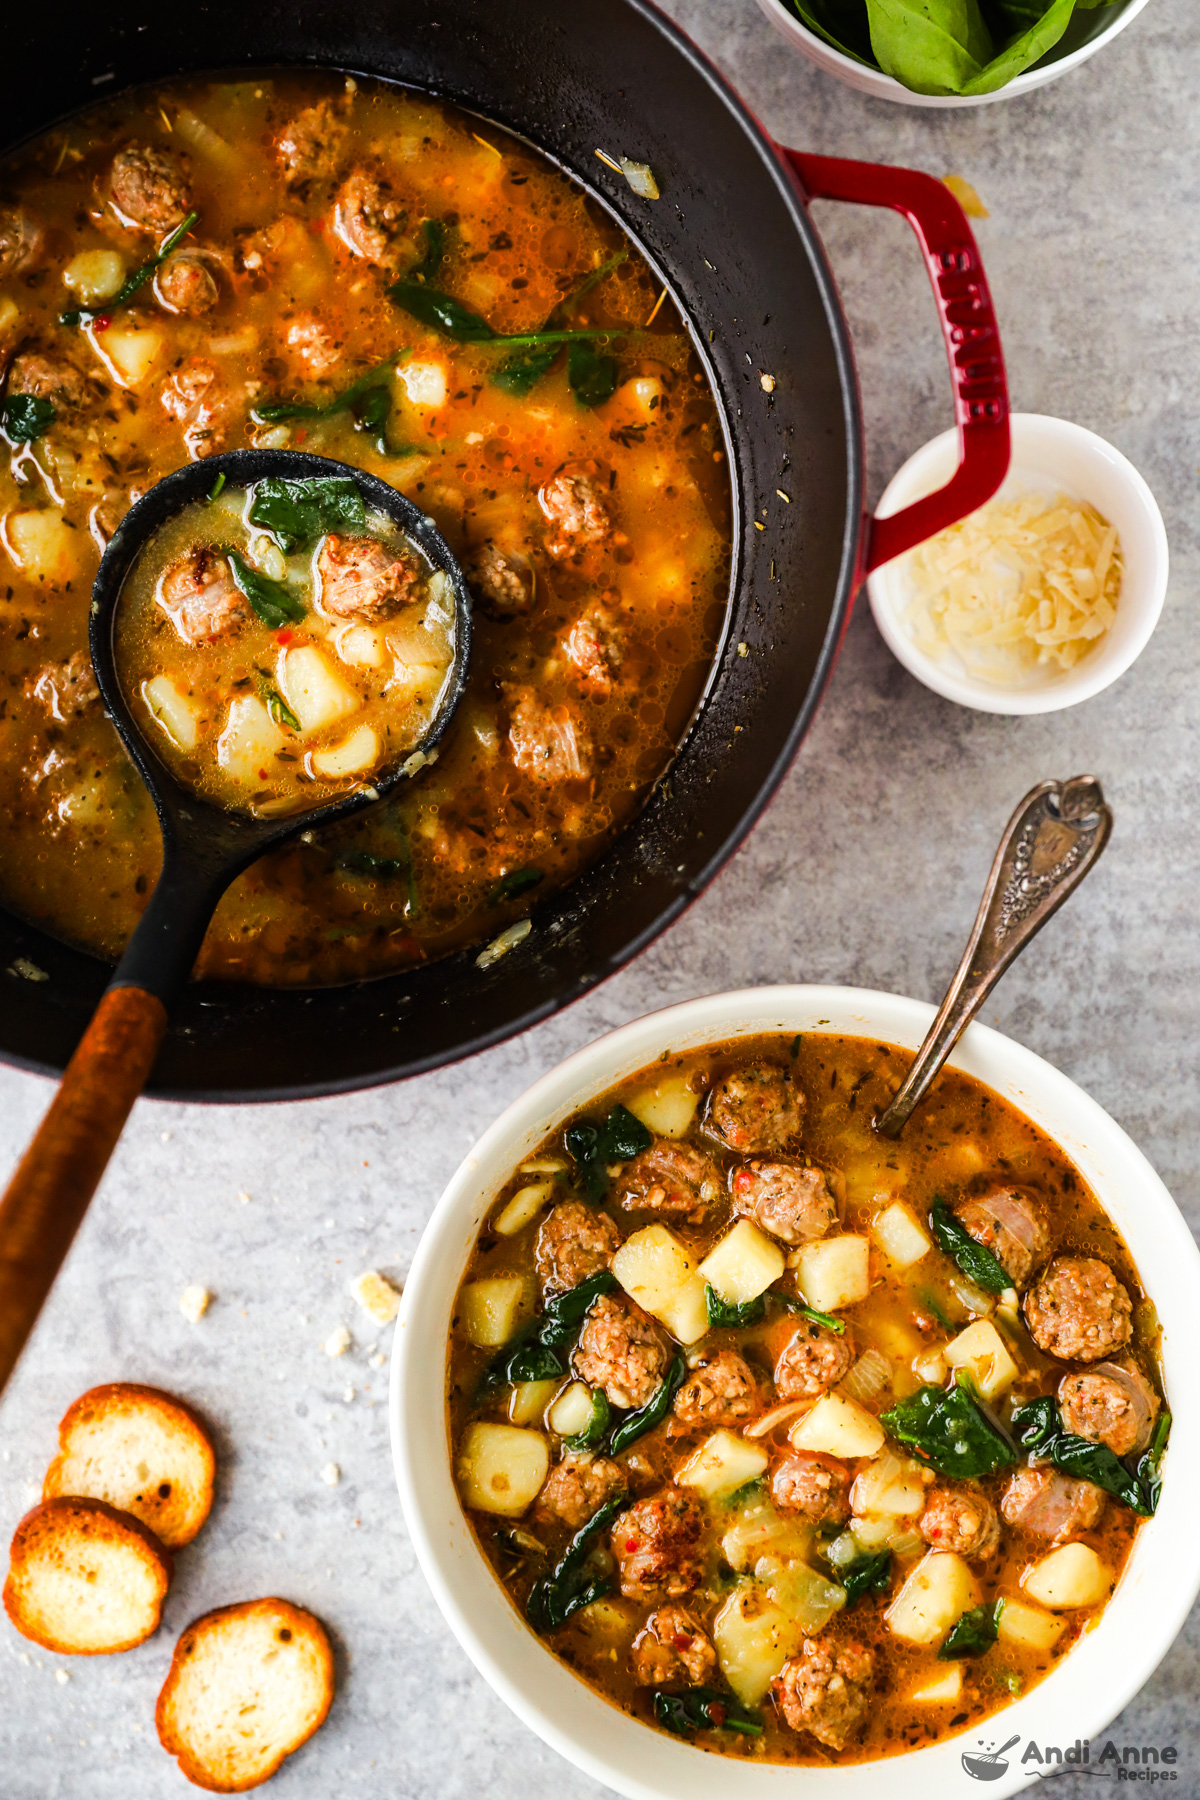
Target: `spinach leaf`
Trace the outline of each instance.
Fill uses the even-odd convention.
[[[991,1603],[979,1605],[960,1616],[937,1653],[941,1660],[953,1660],[965,1656],[976,1656],[985,1653],[997,1640],[998,1626],[1004,1603],[1002,1598]]]
[[[407,916],[416,917],[419,911],[418,893],[410,848],[400,826],[393,825],[405,844],[401,854],[392,858],[357,847],[348,848],[335,859],[333,868],[385,881],[402,876],[406,879],[408,889]]]
[[[705,1285],[705,1297],[708,1322],[711,1327],[738,1328],[752,1325],[761,1321],[765,1315],[765,1298],[761,1295],[747,1302],[733,1303],[724,1301],[709,1283]]]
[[[206,498],[206,504],[212,504],[218,499],[224,489],[227,479],[225,471],[221,471]]]
[[[192,211],[166,239],[155,254],[136,268],[112,297],[97,305],[68,311],[58,315],[61,325],[72,327],[88,324],[126,305],[197,222],[198,214]]]
[[[304,605],[283,585],[266,577],[250,566],[239,551],[230,549],[227,554],[235,584],[248,600],[256,616],[271,629],[278,629],[303,619],[307,613]]]
[[[574,1536],[556,1567],[532,1586],[526,1605],[526,1615],[535,1631],[542,1633],[562,1625],[577,1611],[607,1593],[613,1584],[613,1576],[588,1573],[587,1562],[595,1540],[625,1506],[627,1495],[621,1494],[611,1499],[594,1514]]]
[[[563,1438],[564,1447],[573,1451],[582,1451],[597,1448],[607,1433],[611,1420],[611,1410],[605,1391],[597,1388],[593,1391],[591,1416],[585,1431]]]
[[[294,731],[300,731],[300,721],[277,690],[270,688],[263,694],[269,716],[276,725],[285,725]]]
[[[834,1315],[821,1312],[810,1307],[799,1298],[781,1291],[771,1290],[771,1295],[791,1313],[804,1317],[824,1327],[840,1334],[846,1330],[846,1323]]]
[[[565,1373],[565,1363],[558,1353],[571,1344],[589,1307],[599,1295],[613,1290],[618,1283],[610,1271],[604,1268],[575,1287],[549,1300],[543,1314],[526,1322],[514,1336],[492,1359],[483,1372],[477,1392],[480,1398],[506,1383],[546,1379]]]
[[[652,1142],[652,1134],[628,1109],[618,1103],[602,1124],[587,1120],[579,1121],[568,1128],[564,1141],[568,1151],[578,1165],[586,1193],[593,1202],[601,1201],[608,1187],[607,1164],[628,1160],[649,1147]]]
[[[994,45],[977,0],[867,0],[872,50],[879,67],[914,92],[938,95],[961,93],[993,57]]]
[[[1148,1516],[1155,1510],[1150,1497],[1138,1477],[1106,1446],[1064,1431],[1058,1404],[1053,1396],[1043,1395],[1013,1410],[1012,1424],[1021,1444],[1034,1455],[1045,1459],[1062,1472],[1075,1478],[1089,1481],[1124,1503],[1140,1516]]]
[[[265,402],[252,408],[252,416],[260,422],[275,423],[298,419],[326,419],[350,408],[390,379],[393,361],[372,368],[326,403],[311,403],[295,401]]]
[[[249,522],[272,534],[287,553],[331,531],[364,532],[366,527],[365,509],[360,491],[352,478],[344,476],[307,478],[264,477],[254,485]]]
[[[502,337],[483,318],[456,299],[431,286],[404,277],[386,290],[388,298],[419,322],[460,343],[492,342]]]
[[[509,357],[491,376],[492,384],[514,397],[524,398],[542,377],[546,375],[560,354],[561,344],[555,343],[548,346],[532,347]]]
[[[890,1586],[892,1567],[892,1551],[886,1549],[861,1557],[847,1569],[839,1572],[837,1577],[846,1591],[846,1607],[850,1606],[863,1595],[871,1593],[887,1592]]]
[[[686,1361],[678,1352],[672,1360],[662,1384],[656,1393],[644,1407],[626,1414],[613,1435],[609,1452],[613,1457],[661,1422],[669,1414],[676,1393],[687,1375]]]
[[[1074,9],[1074,0],[1052,0],[1035,18],[1030,16],[1032,9],[1022,9],[1023,16],[1000,22],[1024,25],[961,91],[966,95],[992,92],[1005,85],[1036,62],[1058,43],[1070,22]],[[1090,0],[1077,0],[1082,10],[1088,6]]]
[[[488,904],[496,905],[514,898],[540,884],[544,877],[543,871],[530,865],[511,872],[502,878],[488,893]]]
[[[578,402],[586,407],[596,407],[611,398],[616,389],[618,377],[618,366],[615,357],[598,352],[593,341],[576,341],[571,344],[568,357],[568,383]]]
[[[963,1273],[979,1287],[988,1291],[999,1293],[1012,1286],[1012,1280],[994,1255],[975,1240],[950,1211],[940,1196],[935,1198],[929,1218],[930,1227],[940,1248],[954,1260]]]
[[[909,1398],[880,1415],[880,1422],[894,1438],[941,1474],[970,1480],[1017,1462],[1013,1447],[977,1404],[962,1381],[948,1389],[925,1385]]]
[[[31,444],[44,434],[56,420],[56,408],[50,399],[30,394],[9,394],[5,402],[0,423],[7,438],[12,445]]]
[[[1137,1473],[1150,1513],[1155,1513],[1160,1498],[1162,1485],[1161,1462],[1169,1438],[1172,1420],[1170,1414],[1164,1410],[1160,1415],[1150,1444],[1137,1463]]]
[[[872,52],[865,0],[801,0],[790,0],[793,8],[804,24],[836,49],[867,66],[876,66]]]
[[[725,1729],[752,1736],[762,1736],[763,1726],[759,1717],[742,1706],[732,1695],[708,1688],[696,1687],[677,1695],[658,1689],[653,1696],[653,1708],[656,1719],[669,1730],[679,1735],[689,1736],[698,1730]]]
[[[436,274],[444,258],[445,240],[445,227],[442,221],[434,219],[428,219],[423,222],[423,230],[426,242],[426,250],[424,258],[409,271],[408,278],[428,282]]]

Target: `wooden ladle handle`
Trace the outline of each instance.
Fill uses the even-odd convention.
[[[66,1070],[58,1092],[0,1202],[0,1391],[13,1369],[108,1162],[128,1116],[147,1079],[168,1023],[164,1003],[143,988],[123,986],[106,991]]]

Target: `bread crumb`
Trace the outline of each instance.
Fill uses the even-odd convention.
[[[70,1673],[66,1670],[61,1668],[56,1671],[56,1681],[65,1686],[70,1680]]]
[[[179,1300],[179,1308],[186,1319],[193,1323],[197,1323],[207,1311],[212,1299],[210,1291],[197,1283],[185,1288]]]
[[[352,1338],[348,1329],[344,1324],[340,1324],[329,1336],[325,1341],[324,1346],[325,1352],[332,1357],[340,1356],[348,1350],[352,1342]]]
[[[379,1324],[386,1324],[395,1319],[401,1295],[400,1289],[379,1271],[371,1270],[360,1275],[352,1285],[352,1293],[359,1305]]]
[[[339,1466],[333,1462],[328,1462],[320,1471],[321,1480],[331,1487],[339,1485],[341,1473]]]
[[[387,1359],[384,1353],[377,1351],[372,1353],[368,1360],[371,1367],[377,1368],[381,1368],[385,1366]]]

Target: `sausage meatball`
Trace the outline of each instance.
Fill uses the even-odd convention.
[[[1025,1296],[1023,1307],[1026,1324],[1037,1346],[1047,1354],[1062,1361],[1094,1362],[1109,1357],[1130,1342],[1132,1302],[1127,1291],[1105,1263],[1094,1258],[1062,1256],[1055,1258]]]
[[[748,1364],[737,1351],[730,1349],[720,1352],[695,1370],[678,1391],[674,1404],[674,1416],[689,1427],[710,1427],[736,1425],[760,1410],[761,1402],[758,1384]]]
[[[320,605],[323,612],[338,619],[374,623],[391,618],[417,598],[422,573],[414,558],[392,549],[370,537],[342,537],[332,533],[324,539],[316,561],[321,583]]]
[[[86,398],[87,384],[85,377],[73,363],[61,356],[46,356],[33,351],[24,351],[15,357],[10,366],[7,385],[8,395],[30,395],[69,409],[78,409]]]
[[[477,603],[491,616],[501,620],[527,613],[533,605],[535,589],[535,573],[530,557],[518,550],[502,546],[489,539],[467,559],[465,574]]]
[[[1065,1374],[1058,1386],[1058,1397],[1065,1430],[1093,1442],[1104,1443],[1119,1458],[1147,1447],[1161,1403],[1135,1364],[1128,1360],[1121,1363],[1106,1363],[1087,1371]]]
[[[114,204],[125,223],[152,234],[166,233],[181,223],[191,208],[192,194],[189,180],[180,159],[172,152],[134,144],[118,152],[111,165],[110,190]]]
[[[695,1498],[673,1486],[639,1501],[617,1517],[612,1529],[611,1548],[619,1566],[621,1593],[628,1598],[679,1597],[699,1586],[704,1571],[696,1551],[703,1527],[703,1513]]]
[[[154,290],[161,303],[174,313],[190,316],[200,315],[212,309],[219,299],[219,288],[206,258],[196,251],[181,250],[172,253],[159,268],[155,276]]]
[[[564,640],[563,647],[566,658],[575,670],[585,690],[595,696],[606,697],[610,694],[623,657],[623,639],[615,620],[607,608],[594,604],[574,624]]]
[[[1037,1197],[1022,1188],[997,1187],[987,1193],[960,1201],[953,1209],[958,1220],[973,1238],[993,1255],[1018,1289],[1025,1289],[1034,1269],[1045,1259],[1050,1247],[1049,1232]]]
[[[562,1520],[573,1531],[580,1529],[603,1506],[627,1489],[628,1484],[624,1471],[618,1463],[608,1458],[566,1457],[551,1470],[538,1496],[538,1510]]]
[[[289,187],[298,187],[313,180],[330,179],[335,173],[347,132],[347,124],[333,101],[326,97],[318,103],[302,110],[279,133],[274,147]]]
[[[932,1549],[953,1552],[963,1557],[985,1560],[994,1555],[999,1546],[1000,1530],[998,1515],[990,1501],[979,1489],[938,1485],[930,1489],[919,1524],[920,1534]]]
[[[854,1361],[854,1352],[848,1333],[838,1333],[809,1319],[800,1325],[780,1355],[774,1373],[774,1381],[778,1393],[783,1400],[817,1398],[843,1378]]]
[[[213,546],[198,546],[172,564],[161,577],[156,601],[172,621],[180,638],[193,646],[233,635],[249,618],[249,604],[234,582],[228,561]]]
[[[721,1187],[719,1175],[711,1159],[691,1146],[668,1139],[659,1139],[627,1163],[622,1179],[621,1205],[628,1210],[642,1210],[700,1218],[720,1196]]]
[[[812,1452],[794,1452],[777,1464],[771,1475],[771,1493],[776,1506],[782,1511],[799,1515],[813,1524],[841,1524],[850,1514],[849,1494],[851,1475],[843,1464],[830,1455]]]
[[[806,1732],[831,1749],[842,1751],[859,1734],[870,1710],[869,1688],[875,1671],[871,1650],[852,1642],[840,1644],[822,1639],[804,1639],[799,1654],[786,1662],[772,1689],[777,1706],[786,1724],[796,1732]]]
[[[693,1615],[685,1607],[667,1604],[653,1612],[633,1644],[633,1669],[635,1682],[641,1686],[661,1687],[674,1684],[704,1685],[715,1673],[717,1659],[714,1646]]]
[[[66,662],[48,665],[41,671],[32,687],[33,696],[42,704],[54,719],[61,721],[79,715],[99,699],[99,690],[90,658],[83,652],[75,652]]]
[[[709,1111],[709,1123],[729,1147],[738,1152],[776,1151],[784,1148],[799,1130],[803,1100],[786,1068],[771,1064],[756,1064],[733,1072],[718,1083],[712,1093]]]
[[[351,252],[369,262],[382,267],[391,264],[395,259],[397,241],[403,230],[406,214],[386,180],[370,170],[356,169],[345,180],[339,190],[334,204],[333,231]]]
[[[19,208],[0,206],[0,280],[31,267],[41,249],[44,235],[40,226]]]
[[[579,1201],[564,1201],[553,1208],[539,1230],[536,1248],[536,1269],[547,1293],[567,1291],[608,1265],[621,1240],[615,1222],[606,1214]]]
[[[590,770],[590,745],[566,706],[550,707],[543,703],[532,688],[515,690],[508,734],[514,764],[519,769],[545,782],[569,781],[586,777]]]
[[[780,1161],[753,1161],[735,1170],[731,1182],[734,1211],[753,1219],[764,1231],[788,1244],[798,1244],[823,1237],[838,1223],[837,1201],[824,1170]]]
[[[611,519],[592,477],[584,473],[563,471],[551,478],[539,491],[538,498],[549,527],[546,543],[547,553],[558,559],[576,556],[589,547],[606,542],[611,535]]]
[[[1012,1474],[1001,1500],[1001,1511],[1005,1520],[1012,1526],[1059,1544],[1094,1526],[1100,1517],[1105,1498],[1103,1490],[1088,1482],[1069,1477],[1049,1467],[1027,1467]]]
[[[173,372],[162,390],[161,402],[166,412],[184,427],[184,442],[192,460],[199,460],[220,450],[238,406],[239,397],[229,387],[214,364],[200,358],[192,358]]]
[[[661,1384],[669,1356],[666,1339],[655,1323],[627,1297],[612,1294],[600,1296],[588,1311],[572,1361],[575,1374],[591,1387],[603,1387],[611,1405],[625,1409],[645,1406]]]

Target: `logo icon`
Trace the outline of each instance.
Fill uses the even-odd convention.
[[[1009,1765],[1004,1759],[1005,1753],[1019,1741],[1019,1734],[1015,1734],[997,1749],[962,1753],[961,1760],[965,1772],[973,1778],[984,1782],[998,1780],[1006,1773]]]

